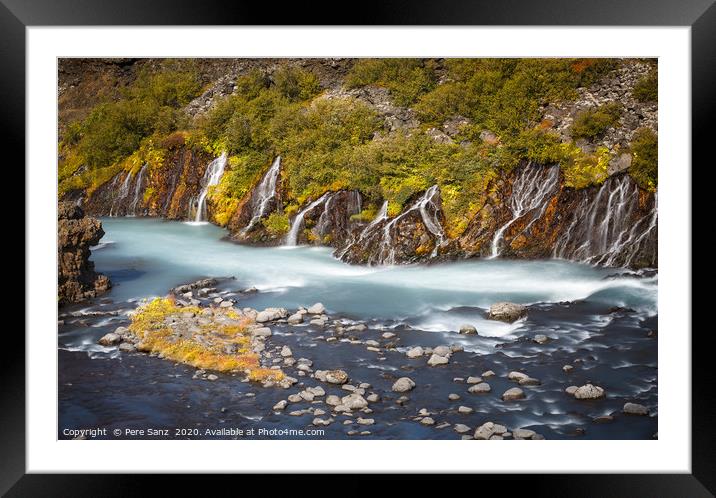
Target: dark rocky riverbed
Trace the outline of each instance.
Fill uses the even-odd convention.
[[[528,306],[528,316],[512,335],[496,337],[418,330],[403,322],[366,322],[366,330],[348,330],[355,323],[348,317],[330,316],[326,326],[269,322],[273,335],[266,339],[266,349],[286,374],[299,380],[289,389],[242,382],[239,376],[207,372],[197,374],[195,368],[135,352],[123,352],[96,344],[103,335],[129,322],[126,314],[136,303],[113,303],[106,298],[88,306],[61,308],[59,332],[59,439],[75,437],[65,429],[107,428],[110,440],[115,429],[123,431],[119,438],[297,438],[458,439],[472,436],[477,428],[490,421],[503,426],[510,432],[526,428],[547,439],[651,439],[657,434],[657,318],[588,301]],[[348,373],[348,383],[368,401],[367,409],[354,409],[351,414],[335,413],[327,401],[330,395],[349,396],[348,387],[327,383],[311,377],[316,370],[340,369]],[[428,366],[430,354],[410,359],[405,353],[417,345],[424,348],[451,347],[448,364]],[[592,383],[606,390],[602,399],[579,400],[564,389]],[[288,402],[283,410],[272,409],[280,401],[319,385],[325,393],[309,401]],[[259,295],[227,293],[222,296],[238,300],[236,307],[250,307]],[[409,377],[416,386],[405,394],[391,391],[394,383],[400,377]],[[648,408],[647,416],[623,414],[623,406],[630,401]],[[467,391],[474,385],[468,377],[481,377],[491,391],[481,394]],[[502,401],[502,393],[517,386],[524,392],[524,400]],[[521,372],[538,381],[521,385],[507,377],[510,372]],[[324,434],[264,433],[271,430],[323,430]],[[127,434],[126,430],[164,429],[152,435]],[[295,363],[279,354],[288,345]],[[254,435],[234,433],[230,430],[257,431]],[[464,308],[446,312],[465,313]]]

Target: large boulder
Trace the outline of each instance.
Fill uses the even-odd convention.
[[[508,302],[500,302],[492,305],[489,310],[488,314],[488,318],[507,322],[513,322],[527,315],[527,309],[524,305]]]
[[[91,247],[97,245],[104,234],[100,220],[86,216],[81,208],[73,203],[67,202],[61,202],[58,206],[58,295],[59,305],[78,302],[95,297],[109,289],[111,285],[109,279],[104,275],[97,273],[94,269],[94,263],[90,261]]]

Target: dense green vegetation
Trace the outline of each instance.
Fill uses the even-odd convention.
[[[83,121],[73,123],[68,127],[60,147],[60,165],[59,178],[61,191],[79,187],[98,186],[123,168],[118,164],[143,148],[142,155],[153,147],[152,138],[159,138],[188,125],[181,108],[197,95],[200,89],[198,76],[190,61],[168,60],[160,70],[152,72],[145,70],[140,73],[133,85],[123,89],[120,100],[98,104]],[[81,166],[85,168],[81,175],[72,177]]]
[[[434,89],[437,83],[436,64],[434,60],[416,59],[382,58],[380,59],[362,59],[357,61],[346,79],[346,85],[350,88],[371,85],[383,87],[389,89],[396,104],[402,106],[410,106],[416,102],[418,98]]]
[[[598,107],[588,109],[580,112],[575,118],[572,127],[572,136],[575,138],[582,138],[593,139],[603,135],[609,128],[615,127],[618,123],[623,110],[622,105],[616,102],[612,102]]]
[[[641,102],[656,102],[658,99],[658,80],[656,71],[655,70],[643,78],[634,86],[633,93],[634,97]]]
[[[656,189],[658,181],[658,142],[657,135],[649,129],[645,128],[641,128],[635,132],[631,144],[633,158],[629,173],[642,187],[652,190]]]
[[[180,109],[201,91],[196,72],[190,63],[169,62],[158,71],[142,73],[118,101],[99,104],[84,121],[70,125],[60,148],[60,190],[94,188],[113,177],[117,172],[162,163],[166,150],[180,143],[218,155],[227,150],[230,162],[220,184],[211,193],[212,211],[217,222],[226,225],[242,199],[258,181],[277,155],[282,155],[282,182],[287,189],[285,210],[262,221],[271,233],[279,234],[288,230],[288,217],[302,205],[329,190],[358,189],[369,199],[361,216],[369,220],[384,200],[389,201],[389,213],[394,216],[426,188],[439,183],[450,236],[459,235],[490,193],[493,179],[524,161],[561,164],[568,186],[579,188],[604,181],[611,153],[604,147],[586,153],[572,142],[564,143],[542,117],[544,104],[575,98],[578,87],[590,84],[617,64],[609,59],[362,59],[353,66],[345,80],[346,87],[373,85],[387,88],[396,104],[413,107],[422,124],[415,130],[389,132],[373,107],[355,98],[323,94],[316,74],[298,67],[282,66],[269,76],[258,69],[236,79],[236,92],[216,103],[208,113],[189,123]],[[596,138],[619,121],[621,106],[606,105],[580,113],[573,124],[573,137]],[[631,172],[644,186],[656,186],[655,138],[640,132],[631,146],[634,156]],[[467,118],[454,142],[433,140],[426,131],[458,116]]]

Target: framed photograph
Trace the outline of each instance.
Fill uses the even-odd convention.
[[[713,429],[706,410],[711,380],[703,334],[692,334],[692,162],[706,160],[705,122],[713,115],[716,50],[716,9],[709,0],[661,4],[632,0],[619,5],[456,2],[381,9],[339,21],[251,5],[136,3],[28,2],[3,0],[0,6],[5,140],[26,169],[26,337],[15,334],[4,388],[2,490],[10,496],[63,495],[69,485],[90,496],[137,493],[145,481],[120,473],[419,473],[550,474],[515,481],[533,495],[713,496]]]

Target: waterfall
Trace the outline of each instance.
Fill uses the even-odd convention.
[[[539,211],[522,231],[526,231],[543,214],[548,202],[558,185],[560,166],[542,167],[536,167],[529,164],[519,172],[512,185],[512,191],[507,203],[513,217],[495,232],[491,246],[491,258],[499,257],[500,251],[500,244],[507,229],[519,219],[535,209],[539,209]]]
[[[341,191],[330,193],[326,200],[324,208],[315,226],[314,231],[320,238],[328,233],[331,228],[330,223],[338,225],[332,228],[340,228],[341,221],[337,218],[336,214],[332,208],[338,202],[337,210],[341,210],[341,203],[345,202],[346,223],[350,223],[350,216],[361,212],[361,194],[357,189],[350,191]]]
[[[133,176],[131,172],[132,171],[128,171],[122,184],[117,195],[114,199],[112,205],[110,209],[110,216],[113,216],[113,211],[115,217],[121,207],[122,201],[128,197],[131,181]],[[112,184],[112,188],[114,188],[121,174],[120,172],[115,178]],[[115,206],[118,204],[119,202],[119,206]]]
[[[330,198],[329,193],[326,193],[311,203],[297,214],[293,221],[289,232],[286,239],[286,245],[291,246],[296,246],[297,244],[298,232],[304,221],[305,214]]]
[[[352,241],[345,246],[337,255],[338,259],[342,259],[355,244],[361,242],[366,236],[370,234],[375,227],[387,219],[388,201],[384,201],[379,211],[370,223],[367,224],[361,231],[357,238],[354,237]],[[358,212],[360,213],[362,210],[360,202],[360,195],[358,198]]]
[[[440,223],[437,217],[438,208],[433,199],[439,191],[437,184],[426,190],[422,197],[415,202],[411,207],[384,225],[383,232],[380,244],[380,254],[384,263],[391,264],[395,264],[395,248],[393,242],[392,232],[397,222],[411,212],[418,210],[421,216],[423,223],[428,231],[435,236],[437,240],[432,255],[433,256],[437,255],[438,248],[445,240],[444,232]],[[387,205],[385,205],[387,216]]]
[[[256,189],[256,200],[252,199],[252,207],[253,205],[252,217],[249,223],[241,232],[242,234],[246,233],[256,225],[266,213],[269,203],[275,196],[276,185],[278,176],[280,171],[281,161],[281,157],[277,156],[269,169],[260,182]]]
[[[203,222],[207,220],[208,216],[207,211],[206,200],[210,187],[218,185],[219,182],[224,172],[227,161],[227,153],[223,152],[220,156],[212,161],[207,167],[202,180],[202,189],[197,202],[195,217],[195,222]]]
[[[376,216],[361,232],[358,238],[358,242],[359,241],[363,240],[367,234],[371,232],[374,227],[388,218],[387,214],[388,206],[389,202],[385,200]]]
[[[148,165],[144,164],[136,177],[135,184],[134,193],[134,197],[131,206],[131,215],[136,217],[136,211],[140,201],[140,196],[142,192],[143,182]]]
[[[655,193],[653,207],[644,214],[639,213],[640,188],[628,175],[608,179],[600,186],[595,195],[593,191],[585,190],[576,208],[572,213],[572,219],[567,229],[556,242],[553,253],[553,257],[573,259],[589,263],[611,266],[618,265],[629,266],[633,261],[647,246],[652,236],[656,234],[658,215],[658,197]]]

